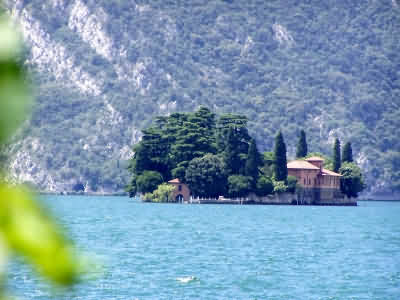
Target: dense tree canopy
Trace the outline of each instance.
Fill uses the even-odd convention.
[[[223,114],[217,120],[215,114],[205,107],[201,107],[193,113],[174,113],[167,117],[160,116],[155,119],[154,125],[142,131],[143,135],[142,141],[134,147],[135,153],[130,163],[129,171],[133,174],[127,190],[131,196],[137,193],[153,192],[161,180],[165,182],[173,178],[178,178],[183,182],[188,182],[194,195],[205,197],[217,197],[228,193],[228,177],[232,175],[248,175],[245,182],[250,182],[250,187],[255,189],[261,164],[260,154],[257,149],[255,140],[250,137],[247,130],[247,118],[241,115]],[[229,188],[236,193],[242,195],[243,182],[239,180],[233,180]],[[241,187],[235,187],[236,182]]]
[[[365,186],[360,168],[354,163],[350,162],[344,162],[339,171],[342,176],[340,181],[341,185],[341,189],[343,193],[349,197],[357,197],[359,193],[365,188]]]
[[[251,180],[249,177],[241,175],[232,175],[228,177],[228,195],[235,198],[238,197],[243,197],[247,195],[251,190]]]
[[[215,155],[209,153],[201,157],[193,159],[190,163],[185,173],[185,178],[190,187],[191,191],[194,196],[198,196],[216,198],[221,195],[226,194],[226,185],[227,183],[225,171],[225,166],[222,160],[219,156]]]
[[[144,194],[145,193],[150,193],[154,191],[163,181],[163,179],[160,173],[156,171],[151,171],[145,170],[141,175],[137,176],[136,181],[136,183],[137,191]]]
[[[286,145],[281,131],[275,136],[274,152],[265,152],[261,155],[258,151],[256,141],[248,134],[246,117],[240,115],[226,114],[217,116],[207,108],[201,107],[193,113],[174,113],[167,117],[157,117],[152,126],[143,130],[143,138],[141,142],[134,146],[134,155],[130,162],[129,169],[132,176],[127,189],[131,197],[138,193],[147,194],[146,199],[158,199],[165,198],[165,188],[155,192],[158,186],[174,178],[178,178],[189,185],[193,196],[216,198],[220,196],[243,197],[253,192],[259,196],[265,196],[272,193],[296,192],[297,180],[294,176],[288,176],[286,152]],[[345,168],[340,169],[343,174],[342,191],[353,197],[359,193],[364,187],[359,168],[353,163],[344,162]],[[318,152],[311,152],[305,157],[318,156],[325,158],[325,168],[333,170],[335,159],[340,161],[340,140],[336,140],[332,159]],[[305,141],[305,131],[299,139]],[[351,148],[350,143],[344,149]],[[348,153],[343,156],[348,158]]]

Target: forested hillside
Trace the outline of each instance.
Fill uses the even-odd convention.
[[[302,1],[297,0],[257,1],[248,0],[182,1],[151,0],[146,1],[98,0],[7,0],[7,9],[20,24],[27,44],[26,63],[33,74],[36,85],[37,103],[31,121],[19,135],[26,137],[11,146],[10,168],[16,178],[36,184],[43,190],[68,191],[81,184],[89,191],[121,191],[129,178],[125,169],[132,147],[140,138],[139,129],[148,127],[153,116],[183,111],[193,111],[202,104],[217,113],[239,113],[248,116],[250,134],[256,137],[260,151],[271,150],[274,137],[279,129],[283,132],[290,157],[294,157],[296,143],[301,129],[306,130],[309,150],[331,154],[334,139],[338,137],[342,142],[351,141],[355,158],[364,171],[370,192],[400,191],[400,139],[398,133],[400,126],[400,4],[396,0]]]

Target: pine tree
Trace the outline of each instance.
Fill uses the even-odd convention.
[[[257,149],[256,143],[254,139],[252,139],[249,148],[247,158],[245,165],[245,175],[251,178],[250,183],[251,181],[251,188],[255,190],[257,182],[258,179],[259,171],[258,167],[260,163],[260,155]]]
[[[301,129],[300,136],[297,146],[296,153],[296,157],[298,158],[302,158],[307,156],[308,149],[307,148],[306,135],[303,129],[302,131]]]
[[[344,146],[342,152],[342,163],[347,162],[353,162],[352,147],[350,142],[347,142]]]
[[[338,172],[341,166],[340,147],[340,142],[338,138],[336,138],[334,143],[333,152],[333,170],[334,172]]]
[[[286,146],[281,132],[279,132],[275,138],[274,154],[275,156],[274,170],[275,180],[278,181],[285,181],[286,183],[287,177],[287,167],[286,150]]]

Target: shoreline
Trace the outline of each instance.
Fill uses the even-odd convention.
[[[124,192],[111,192],[107,193],[103,192],[58,192],[38,191],[37,193],[40,195],[49,196],[53,195],[58,196],[98,196],[102,197],[111,196],[115,196],[128,197],[128,193]],[[309,204],[309,203],[300,204],[284,203],[272,203],[249,200],[250,201],[241,201],[243,202],[248,202],[241,205],[303,205],[328,206],[357,206],[352,204],[322,203]],[[225,204],[240,205],[239,200],[222,201],[220,200],[203,200],[202,203],[198,203],[194,202],[188,204]],[[358,198],[357,201],[368,202],[400,202],[400,199],[384,199]]]
[[[110,193],[98,192],[52,192],[42,191],[38,191],[38,194],[41,195],[49,196],[53,195],[58,196],[119,196],[123,197],[128,196],[128,193],[124,192],[114,192]]]

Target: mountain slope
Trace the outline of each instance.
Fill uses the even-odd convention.
[[[149,125],[154,115],[193,110],[200,105],[205,105],[217,112],[238,112],[249,116],[251,133],[256,136],[261,151],[271,149],[275,133],[282,128],[288,146],[289,156],[293,156],[300,128],[306,129],[310,150],[330,153],[334,138],[338,137],[344,142],[351,139],[356,157],[367,176],[370,192],[400,190],[400,141],[396,131],[400,126],[400,46],[398,40],[400,29],[400,8],[396,1],[355,0],[351,1],[235,1],[157,1],[9,0],[6,7],[20,24],[28,45],[27,64],[33,71],[37,89],[38,103],[30,123],[22,134],[28,137],[12,146],[11,168],[16,178],[34,183],[44,190],[60,191],[71,190],[76,183],[83,183],[87,190],[121,190],[127,179],[125,160],[131,155],[130,148],[140,137],[139,129]]]

